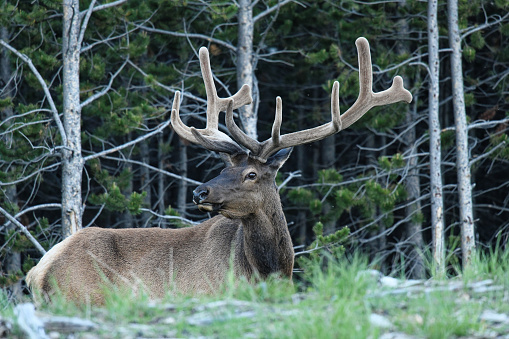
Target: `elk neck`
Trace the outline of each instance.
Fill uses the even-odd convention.
[[[262,279],[273,273],[279,273],[291,278],[293,266],[293,246],[278,192],[274,189],[267,193],[264,199],[264,204],[256,213],[252,213],[240,219],[241,223],[242,243],[243,252],[250,266],[255,269]]]

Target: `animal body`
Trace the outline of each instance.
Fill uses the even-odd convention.
[[[372,90],[372,70],[369,45],[366,39],[360,37],[356,42],[359,58],[360,93],[354,105],[341,116],[339,109],[339,84],[334,82],[331,103],[331,121],[318,127],[283,135],[279,134],[282,117],[282,100],[278,97],[276,101],[276,114],[271,137],[261,143],[246,135],[234,122],[233,110],[252,101],[249,86],[244,86],[234,95],[228,98],[219,98],[214,84],[207,48],[200,49],[200,64],[207,94],[207,125],[205,129],[197,129],[184,125],[179,116],[180,92],[175,94],[171,116],[172,126],[180,137],[223,155],[227,165],[220,175],[194,189],[193,200],[200,210],[211,212],[216,211],[218,215],[196,226],[180,229],[145,228],[141,229],[107,229],[92,227],[81,230],[53,247],[27,275],[27,281],[30,287],[50,297],[56,285],[68,299],[80,302],[102,303],[104,299],[103,288],[109,284],[135,289],[142,286],[155,299],[172,290],[181,293],[214,293],[221,285],[230,269],[236,277],[263,279],[274,273],[291,279],[294,260],[293,246],[275,182],[276,173],[289,157],[293,146],[320,140],[350,126],[372,107],[403,101],[410,102],[413,96],[404,88],[401,77],[396,77],[389,89],[374,94]],[[218,117],[221,110],[226,112],[226,125],[232,137],[218,130]]]

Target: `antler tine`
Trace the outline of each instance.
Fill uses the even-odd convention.
[[[314,128],[303,131],[286,134],[282,136],[280,134],[280,129],[282,122],[282,99],[278,96],[276,99],[276,104],[275,119],[273,124],[271,137],[263,142],[259,142],[246,135],[235,123],[233,119],[233,113],[227,111],[226,116],[226,125],[234,140],[251,151],[250,156],[257,159],[262,162],[266,162],[267,158],[272,154],[281,149],[306,143],[322,139],[337,132],[341,129],[341,121],[339,105],[339,84],[336,80],[334,84],[331,98],[331,122]]]
[[[350,126],[366,113],[370,109],[374,107],[395,103],[400,101],[404,101],[408,103],[412,102],[412,94],[403,87],[403,79],[399,76],[395,77],[390,88],[381,92],[375,93],[372,90],[372,72],[371,57],[369,47],[369,43],[366,38],[361,37],[356,40],[356,44],[358,52],[359,66],[359,87],[360,85],[359,95],[356,101],[341,117],[344,129]]]
[[[218,130],[219,113],[228,109],[231,103],[232,110],[252,102],[250,86],[245,85],[234,95],[227,98],[220,98],[217,93],[210,64],[209,54],[207,48],[203,47],[199,51],[200,66],[205,86],[207,98],[207,110],[206,114],[207,120],[205,129],[197,129],[186,126],[181,120],[177,108],[174,114],[172,109],[171,121],[174,128],[178,135],[184,139],[190,142],[201,145],[210,150],[225,152],[225,149],[232,150],[236,153],[243,150],[226,134]],[[225,144],[230,144],[226,148]]]
[[[272,142],[275,146],[279,145],[280,141],[280,130],[282,122],[282,100],[280,96],[276,97],[276,108],[275,117],[272,129],[271,138]]]
[[[202,135],[199,131],[192,126],[190,129],[194,136],[199,142],[202,146],[212,151],[225,153],[229,154],[233,154],[246,153],[243,149],[233,141],[221,140],[213,140]],[[233,107],[234,103],[233,99],[229,99],[226,110],[228,114],[233,115]]]
[[[264,162],[268,159],[264,155],[266,150],[270,148],[271,150],[278,146],[280,142],[280,129],[282,121],[282,99],[278,96],[276,99],[276,108],[275,119],[273,124],[271,138],[262,143],[250,137],[241,130],[235,123],[233,117],[233,112],[227,110],[226,115],[226,125],[234,140],[251,151],[250,156]]]
[[[210,64],[209,52],[206,47],[201,47],[199,51],[200,65],[206,91],[207,99],[207,127],[210,128],[217,129],[218,125],[218,117],[220,112],[226,110],[231,99],[233,99],[234,103],[233,109],[252,103],[251,91],[249,85],[243,85],[241,89],[237,93],[230,97],[226,98],[220,98],[217,94],[217,90],[213,79],[213,75]]]
[[[193,140],[194,138],[191,133],[187,129],[187,127],[182,121],[179,114],[180,102],[180,98],[181,94],[180,91],[176,91],[174,97],[171,114],[170,118],[172,126],[176,133],[181,136],[185,140],[194,142]]]
[[[385,105],[402,101],[411,102],[412,96],[410,92],[404,88],[402,78],[397,76],[393,79],[393,83],[389,89],[376,93],[372,92],[372,71],[371,58],[368,41],[362,37],[357,39],[356,44],[358,53],[359,65],[359,95],[355,103],[342,115],[340,114],[339,101],[339,82],[334,82],[331,97],[331,121],[320,126],[305,130],[279,136],[279,130],[281,115],[281,108],[276,108],[276,117],[271,138],[259,144],[259,150],[253,156],[264,162],[272,154],[281,149],[320,140],[338,132],[343,129],[347,128],[359,119],[370,109],[377,106]]]
[[[233,114],[233,106],[231,110],[227,109],[226,111],[225,122],[228,130],[232,136],[235,141],[246,148],[251,151],[251,154],[258,154],[261,149],[261,144],[256,140],[250,137],[246,134],[238,127],[234,121]]]

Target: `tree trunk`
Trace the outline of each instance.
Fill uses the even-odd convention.
[[[134,181],[132,164],[128,163],[126,165],[126,169],[129,171],[130,177],[128,181],[128,185],[122,190],[122,194],[127,197],[131,196],[133,192],[133,179]],[[123,228],[134,228],[135,226],[135,217],[127,210],[125,210],[122,215],[122,221],[120,227]],[[128,139],[128,140],[132,140],[131,135],[130,133]]]
[[[331,135],[323,140],[319,143],[322,149],[322,163],[324,168],[333,168],[335,164],[336,158],[336,148],[335,150],[336,135]],[[324,234],[328,235],[334,233],[336,230],[336,220],[332,219],[325,222],[324,225]],[[323,206],[323,214],[326,215],[331,212],[334,207],[325,199]],[[324,121],[330,117],[330,113],[325,110]],[[318,92],[316,89],[313,93],[314,97],[318,97]]]
[[[297,245],[306,245],[307,236],[306,209],[304,208],[299,208],[297,214],[296,220],[297,236]],[[308,165],[309,153],[306,152],[306,149],[310,147],[309,145],[303,145],[296,147],[297,163],[297,169],[301,171],[304,177],[305,175],[305,170]],[[303,123],[305,120],[305,110],[299,106],[298,111],[298,130],[304,130]]]
[[[464,97],[462,66],[461,41],[458,24],[458,5],[457,0],[448,0],[449,43],[452,50],[451,59],[451,63],[453,99],[456,133],[456,164],[458,187],[460,216],[461,232],[461,244],[463,260],[463,266],[468,265],[475,249],[474,224],[472,201],[471,175],[469,162],[468,135]]]
[[[163,173],[159,171],[158,176],[158,195],[157,200],[158,208],[158,212],[160,215],[164,215],[165,207],[166,209],[165,202],[165,188],[164,184],[165,182]],[[158,167],[161,171],[165,169],[164,164],[165,155],[163,150],[164,144],[164,139],[162,133],[158,135]]]
[[[80,121],[81,117],[79,71],[80,51],[78,40],[80,24],[79,15],[79,0],[63,0],[63,41],[62,45],[63,65],[63,104],[64,126],[67,142],[62,149],[62,234],[64,238],[73,234],[82,228],[82,216],[83,212],[81,187],[82,183],[83,158],[81,151],[81,130]]]
[[[417,279],[422,279],[425,275],[425,269],[423,257],[424,243],[422,233],[422,223],[416,219],[422,208],[419,198],[421,197],[420,182],[420,174],[418,168],[418,162],[416,142],[416,130],[414,122],[417,118],[417,107],[418,97],[414,94],[414,109],[407,112],[406,117],[406,123],[410,128],[404,136],[406,147],[408,151],[408,156],[407,165],[409,169],[405,182],[405,187],[407,194],[408,205],[405,210],[407,220],[405,231],[406,235],[406,239],[409,243],[410,249],[409,254],[409,259],[407,265],[411,277]]]
[[[443,204],[441,161],[441,140],[440,135],[441,131],[439,117],[439,56],[438,52],[439,48],[439,34],[437,20],[437,14],[438,0],[430,0],[428,3],[428,41],[430,76],[429,95],[429,122],[430,144],[429,148],[430,166],[430,182],[431,188],[430,192],[431,206],[432,236],[432,247],[434,263],[436,266],[436,273],[445,273],[444,227]]]
[[[179,180],[178,185],[178,189],[177,208],[181,216],[186,217],[187,190],[187,181],[183,180]],[[179,137],[179,170],[180,168],[179,174],[184,177],[187,177],[188,166],[187,147],[184,141]]]
[[[14,95],[13,90],[14,90],[10,80],[12,73],[10,62],[7,49],[2,49],[1,56],[1,78],[4,85],[2,99]],[[21,256],[19,252],[15,251],[8,251],[5,260],[5,268],[7,274],[16,274],[21,271]],[[18,195],[16,185],[6,186],[5,195],[8,202],[12,207],[17,206],[18,202]],[[17,300],[21,300],[22,294],[21,281],[18,281],[9,287],[12,295]],[[6,107],[2,113],[1,118],[4,121],[13,116],[13,111],[11,107]],[[8,31],[4,26],[0,30],[1,39],[5,41],[9,41],[9,35]],[[14,147],[13,143],[10,139],[11,134],[6,134],[7,140],[5,140],[6,145],[10,145]],[[10,231],[16,229],[15,225],[8,222],[7,230]],[[15,170],[13,167],[11,171]]]
[[[238,16],[238,33],[237,56],[237,85],[239,89],[245,84],[249,85],[252,90],[253,104],[244,106],[239,109],[239,115],[245,132],[250,137],[257,140],[257,111],[259,99],[256,80],[253,67],[253,43],[254,25],[251,0],[238,0],[239,7]]]
[[[386,226],[382,217],[377,221],[377,232],[378,236],[374,246],[378,249],[377,252],[379,254],[385,255],[384,251],[387,251],[387,245]],[[381,207],[377,205],[373,219],[374,221],[382,215]],[[387,274],[388,266],[383,260],[380,264],[380,270],[383,274]],[[387,144],[386,136],[382,135],[381,134],[380,139],[378,145],[382,146],[388,145]],[[386,156],[387,152],[387,148],[383,146],[381,153],[378,157]],[[378,166],[378,158],[375,153],[374,156],[375,166]],[[383,188],[387,189],[386,183],[382,182],[381,184]],[[376,142],[374,146],[376,149]]]
[[[408,204],[405,210],[405,215],[407,222],[405,226],[405,239],[408,243],[408,259],[405,263],[407,272],[409,272],[410,277],[417,279],[421,279],[425,277],[424,257],[423,259],[424,243],[422,233],[422,222],[416,218],[421,212],[421,203],[419,199],[421,197],[420,182],[420,175],[418,167],[418,161],[416,141],[416,125],[414,122],[418,119],[417,108],[419,101],[418,92],[414,94],[413,103],[413,108],[408,107],[405,118],[406,125],[409,128],[407,133],[403,135],[404,143],[408,157],[407,164],[409,169],[405,181],[405,189],[407,193],[407,198]],[[409,27],[407,18],[402,18],[399,22],[400,36],[409,36]],[[403,40],[398,44],[399,54],[403,55],[409,52],[408,44]],[[399,3],[401,7],[406,7],[406,0]],[[418,72],[416,81],[420,82],[420,75]]]
[[[385,226],[382,220],[374,222],[369,231],[369,236],[371,240],[368,244],[370,253],[369,253],[371,260],[379,260],[383,254],[382,252],[386,249],[386,239],[384,234]],[[369,149],[366,155],[368,167],[376,167],[378,164],[376,151],[373,150],[379,147],[376,145],[384,145],[384,141],[377,142],[375,134],[369,133],[366,139],[366,147]],[[377,219],[380,214],[380,207],[376,205],[370,218],[374,221]],[[386,265],[383,259],[380,263],[380,272],[385,273],[386,269]]]
[[[335,146],[336,138],[334,138],[334,134],[323,140],[319,143],[322,149],[322,162],[325,168],[329,168],[334,167],[334,162],[336,159],[336,150]],[[324,226],[324,234],[333,234],[336,230],[336,220],[333,219],[325,221]],[[326,199],[323,204],[323,214],[326,215],[330,213],[334,207]]]
[[[152,209],[151,183],[150,170],[145,166],[141,166],[140,170],[141,172],[141,192],[146,191],[146,196],[144,200],[144,203],[148,209]],[[149,145],[147,140],[140,143],[140,150],[143,164],[150,164],[150,154]],[[142,227],[147,227],[153,215],[149,212],[143,212],[142,217]]]

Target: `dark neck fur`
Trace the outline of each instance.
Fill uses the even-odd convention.
[[[274,192],[273,195],[266,197],[264,207],[256,213],[241,219],[243,241],[242,245],[245,258],[251,267],[263,278],[273,273],[279,273],[291,277],[293,268],[293,247],[278,193]]]

